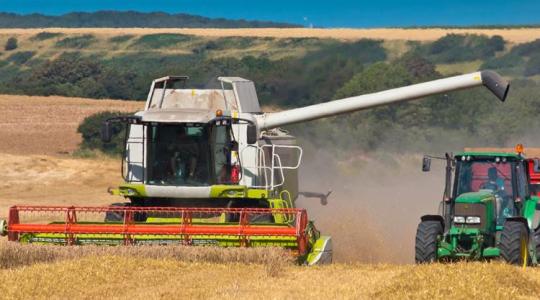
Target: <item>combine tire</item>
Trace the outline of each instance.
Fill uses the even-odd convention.
[[[525,266],[529,265],[531,262],[528,247],[529,236],[527,227],[522,222],[516,221],[506,221],[502,231],[499,245],[501,256],[507,262],[511,264]]]
[[[108,213],[107,211],[105,218],[105,222],[122,222],[124,218],[124,214],[121,212],[113,212],[109,211]],[[109,206],[121,207],[126,206],[129,204],[127,203],[114,203]]]
[[[438,236],[443,235],[443,229],[442,224],[438,221],[428,220],[426,221],[422,221],[418,226],[416,235],[415,250],[415,259],[416,263],[431,263],[437,261],[437,250]]]

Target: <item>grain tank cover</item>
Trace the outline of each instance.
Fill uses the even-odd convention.
[[[252,81],[239,77],[218,77],[218,80],[220,80],[222,85],[225,83],[231,84],[239,107],[239,111],[243,113],[261,113],[260,107],[254,84]]]

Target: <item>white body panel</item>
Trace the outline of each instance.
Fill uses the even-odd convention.
[[[126,144],[126,150],[125,171],[126,181],[136,183],[142,183],[145,176],[144,162],[146,158],[144,157],[146,152],[144,150],[146,146],[146,142],[144,139],[143,125],[130,124],[129,135]]]
[[[211,186],[198,187],[176,186],[163,186],[149,185],[145,185],[145,190],[148,196],[154,197],[165,198],[210,198]]]

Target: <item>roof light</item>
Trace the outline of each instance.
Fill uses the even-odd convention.
[[[221,109],[217,109],[219,110],[216,110],[216,117],[220,117],[223,116],[223,111]]]
[[[519,144],[521,143],[517,144],[516,143],[515,150],[518,154],[522,154],[524,152],[524,148],[523,144]]]

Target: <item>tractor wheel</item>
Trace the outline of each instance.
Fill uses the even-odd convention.
[[[516,221],[506,221],[503,228],[499,244],[500,252],[503,259],[510,264],[525,266],[529,265],[531,262],[528,247],[529,236],[527,227],[522,222]]]
[[[438,236],[443,235],[443,229],[442,224],[438,221],[429,220],[423,221],[418,225],[416,236],[415,249],[415,259],[416,263],[431,263],[436,261],[437,257],[437,252]]]
[[[537,262],[540,262],[540,228],[537,228],[535,231],[534,236],[536,247],[536,252]]]

